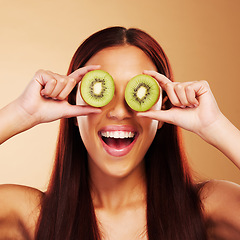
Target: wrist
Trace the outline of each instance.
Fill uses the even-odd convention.
[[[9,104],[2,109],[0,111],[0,130],[1,134],[0,139],[0,144],[2,143],[13,136],[18,134],[29,129],[37,124],[37,122],[18,105],[17,100],[15,100],[15,101]]]
[[[221,112],[218,117],[214,122],[210,124],[206,127],[201,128],[197,134],[204,140],[210,144],[215,146],[219,140],[219,136],[224,134],[225,131],[231,123],[230,122]]]
[[[240,136],[240,132],[225,116],[221,114],[221,116],[215,122],[204,129],[203,128],[199,134],[200,138],[201,137],[207,142],[215,147],[219,150],[227,157],[238,167],[240,168],[240,159],[239,150]]]

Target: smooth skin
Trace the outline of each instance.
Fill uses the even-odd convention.
[[[39,124],[56,120],[65,117],[77,116],[77,123],[89,153],[89,158],[90,171],[93,185],[91,190],[97,217],[101,223],[101,227],[106,239],[116,240],[123,239],[147,239],[145,232],[146,218],[145,212],[146,204],[145,194],[146,190],[142,165],[145,150],[139,152],[135,150],[146,140],[151,144],[150,136],[154,136],[155,131],[165,122],[172,123],[196,134],[225,154],[236,166],[240,167],[240,156],[238,149],[240,138],[239,130],[232,125],[221,113],[206,81],[201,81],[182,83],[172,82],[164,76],[156,72],[155,67],[149,58],[138,48],[131,46],[122,46],[102,50],[89,60],[86,66],[77,70],[68,76],[64,76],[47,71],[41,70],[37,72],[22,95],[4,108],[0,110],[0,144],[15,135]],[[43,193],[36,189],[28,187],[12,185],[1,185],[0,190],[0,239],[34,239],[34,232],[40,209],[40,203]],[[206,184],[201,194],[205,210],[205,219],[213,226],[209,230],[209,239],[240,239],[240,187],[236,184],[225,181],[218,181],[214,180]],[[167,93],[174,107],[168,111],[161,110],[160,100],[149,112],[139,113],[135,112],[128,107],[124,100],[124,86],[133,76],[143,72],[153,76]],[[108,72],[113,76],[116,86],[115,97],[110,104],[100,109],[89,107],[81,100],[79,92],[77,94],[77,106],[70,106],[65,99],[75,85],[79,83],[84,75],[89,71],[100,68]],[[122,156],[118,161],[114,157],[110,156],[102,149],[96,133],[101,127],[109,125],[136,125],[140,133],[136,143],[133,148],[126,156]],[[94,138],[95,150],[99,155],[95,156],[87,142]],[[88,127],[90,123],[94,126],[88,137],[84,132],[84,127]]]

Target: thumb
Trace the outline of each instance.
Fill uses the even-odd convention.
[[[94,114],[101,113],[101,109],[89,106],[72,105],[68,103],[67,103],[63,109],[62,108],[63,114],[62,118],[63,117],[67,118],[79,116],[86,116],[86,115],[94,113]]]
[[[150,111],[142,112],[138,112],[137,115],[139,117],[145,117],[157,120],[158,121],[160,121],[172,124],[173,122],[173,118],[172,111],[170,110],[148,110]]]

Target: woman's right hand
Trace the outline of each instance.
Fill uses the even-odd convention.
[[[2,143],[11,137],[32,127],[38,124],[54,121],[62,118],[66,118],[102,112],[101,110],[87,105],[70,105],[67,101],[68,96],[72,90],[81,80],[84,75],[88,72],[100,68],[97,64],[93,66],[87,66],[76,70],[68,76],[61,75],[48,71],[41,70],[37,71],[33,78],[28,85],[20,97],[19,97],[7,106],[0,110],[0,144]]]
[[[29,119],[32,125],[35,125],[41,123],[50,122],[62,118],[66,118],[94,113],[99,113],[99,109],[91,107],[87,105],[84,106],[72,105],[69,104],[66,99],[67,97],[75,86],[75,85],[79,83],[84,75],[88,72],[99,68],[99,66],[88,66],[78,69],[72,73],[68,76],[61,75],[48,71],[41,70],[37,71],[32,80],[27,87],[23,93],[16,101],[16,103],[23,111]]]

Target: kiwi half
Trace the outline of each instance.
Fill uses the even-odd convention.
[[[111,75],[108,73],[102,70],[93,70],[84,75],[84,76],[81,81],[80,90],[81,95],[84,101],[88,104],[94,107],[101,107],[107,105],[112,99],[114,95],[115,89],[114,81]]]
[[[133,110],[138,111],[146,111],[148,110],[155,104],[159,97],[160,91],[159,86],[155,79],[149,75],[141,74],[132,78],[128,83],[125,90],[125,99],[127,103]]]

